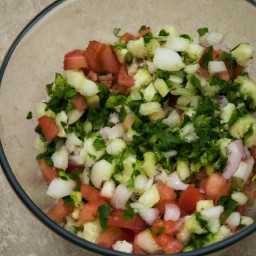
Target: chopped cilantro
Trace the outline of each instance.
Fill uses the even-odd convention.
[[[26,119],[28,119],[28,120],[33,118],[33,115],[31,111],[29,111],[27,115]]]
[[[118,50],[121,51],[123,49],[127,48],[127,45],[124,43],[118,42],[113,44],[113,48]]]
[[[133,55],[129,52],[127,52],[124,57],[125,61],[127,64],[131,64],[133,60]]]
[[[223,215],[220,220],[221,225],[224,224],[227,219],[231,214],[232,213],[234,212],[238,205],[236,201],[232,200],[229,196],[222,196],[218,202],[217,201],[217,205],[222,205],[224,207],[225,211]]]
[[[59,173],[60,178],[64,180],[76,180],[78,179],[80,175],[80,171],[75,171],[70,173],[66,173],[64,170],[60,169],[59,169],[58,173]]]
[[[99,151],[105,148],[106,146],[106,142],[104,141],[105,140],[100,137],[102,136],[98,136],[94,141],[93,144],[94,148],[98,151]]]
[[[70,232],[76,235],[79,231],[79,228],[73,226],[69,226],[68,229]]]
[[[197,31],[200,37],[201,36],[202,36],[206,34],[207,32],[208,34],[208,28],[204,27],[203,28],[199,28]]]
[[[165,227],[160,227],[158,231],[157,231],[155,235],[158,236],[162,234],[163,234],[164,230],[165,232]]]
[[[127,98],[126,97],[126,96],[118,94],[113,94],[109,96],[105,104],[105,107],[108,109],[114,109],[116,107],[125,103]]]
[[[121,30],[120,28],[114,28],[113,33],[117,38]]]
[[[69,196],[66,196],[62,198],[64,202],[64,204],[69,205],[73,205],[74,203],[73,199]]]
[[[180,37],[187,39],[191,42],[193,41],[193,38],[191,37],[187,34],[181,34]]]
[[[160,31],[158,35],[159,36],[168,36],[169,34],[170,33],[165,30],[164,29],[160,30]]]
[[[101,205],[101,207],[100,205],[98,209],[99,213],[99,217],[100,223],[102,228],[105,229],[107,225],[107,220],[110,214],[113,210],[114,209],[109,206],[105,205]]]
[[[127,210],[125,208],[123,211],[123,217],[127,220],[131,221],[135,213],[133,209],[132,208]]]
[[[143,36],[144,41],[146,44],[150,42],[153,37],[153,34],[150,32],[144,35]]]

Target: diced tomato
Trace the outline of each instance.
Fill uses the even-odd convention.
[[[137,246],[138,245],[133,244],[133,249],[132,253],[135,254],[137,254],[146,255],[147,253]]]
[[[139,30],[138,33],[140,36],[145,36],[143,35],[147,34],[151,32],[151,28],[150,27],[146,27],[146,28]]]
[[[217,74],[217,75],[220,80],[229,81],[230,79],[230,75],[228,70],[226,71],[224,71]]]
[[[108,218],[107,225],[111,227],[115,227],[124,228],[134,231],[136,233],[143,231],[147,226],[147,224],[136,214],[134,214],[131,220],[128,220],[124,218],[123,214],[123,210],[119,209],[118,209],[111,212]]]
[[[120,67],[118,74],[118,76],[117,81],[118,85],[126,87],[130,87],[134,85],[134,81],[133,78],[128,75],[128,73],[127,68],[125,64],[122,64]]]
[[[129,87],[123,87],[117,84],[114,84],[113,86],[109,88],[109,92],[116,94],[120,93],[121,94],[126,94],[127,92],[127,88]]]
[[[63,199],[60,199],[57,204],[52,207],[47,213],[48,217],[59,224],[63,222],[68,215],[73,211],[73,205],[67,204],[65,204]]]
[[[159,236],[155,237],[154,236],[155,240],[159,246],[163,249],[166,254],[170,254],[177,253],[182,251],[184,247],[179,240],[176,239],[172,236],[165,234],[160,234]]]
[[[103,45],[99,51],[98,53],[97,60],[101,68],[101,70],[99,71],[105,72],[109,72],[113,74],[117,74],[119,70],[119,63],[115,54],[114,54],[112,49],[110,45],[106,44],[103,44]]]
[[[85,58],[89,67],[89,69],[95,72],[109,72],[113,74],[117,74],[119,69],[119,63],[110,45],[106,44],[103,44],[97,41],[90,41],[87,49],[85,52]]]
[[[208,53],[209,49],[209,47],[206,47],[204,51],[204,53],[200,59],[199,62],[200,66],[203,67],[205,66],[205,60],[206,62],[205,58],[205,54]],[[212,50],[212,56],[213,60],[220,60],[220,56],[219,56],[218,52],[213,49]]]
[[[83,224],[88,221],[92,221],[96,219],[95,218],[97,214],[99,206],[104,205],[106,203],[104,199],[100,199],[96,201],[90,201],[84,205],[82,209],[79,214],[79,218],[77,224],[79,225]]]
[[[193,186],[190,185],[183,193],[182,191],[179,201],[179,207],[188,213],[191,213],[195,211],[197,202],[200,200],[203,200],[204,198],[203,194],[198,189]]]
[[[87,68],[87,63],[85,59],[84,53],[85,52],[79,49],[76,49],[68,53],[64,56],[64,70],[71,70],[76,69]]]
[[[54,167],[52,167],[46,164],[44,159],[39,159],[38,161],[39,167],[41,171],[44,178],[48,184],[55,178],[59,177],[59,175],[56,168]]]
[[[45,137],[47,141],[50,141],[57,137],[59,130],[57,125],[53,119],[46,115],[44,115],[38,119],[39,124]]]
[[[228,195],[229,192],[231,188],[231,181],[225,179],[221,174],[214,172],[209,177],[206,183],[205,190],[205,192],[207,196],[207,198],[214,200],[216,202],[223,196]]]
[[[251,156],[255,159],[253,160],[256,160],[256,147],[255,146],[251,148],[250,151]]]
[[[80,191],[82,195],[82,197],[88,200],[89,201],[96,201],[102,199],[102,197],[100,195],[100,191],[93,187],[87,184],[81,184],[80,187]]]
[[[69,165],[65,171],[65,172],[70,173],[79,171],[81,174],[84,170],[84,166],[77,166]]]
[[[89,69],[95,72],[100,72],[101,70],[101,68],[98,62],[97,61],[97,57],[98,53],[102,46],[102,43],[101,43],[97,41],[90,41],[87,50],[85,52],[85,58],[88,65]]]
[[[135,40],[137,37],[134,35],[128,32],[125,33],[125,34],[120,37],[121,42],[126,43],[131,40]]]
[[[129,239],[128,235],[119,228],[115,227],[107,227],[100,236],[97,243],[99,245],[107,248],[112,249],[112,245],[118,241],[129,240]]]
[[[178,233],[178,232],[181,228],[184,222],[183,219],[177,221],[167,220],[169,221],[165,221],[158,219],[154,224],[153,222],[152,228],[152,232],[153,236],[158,236],[163,233],[169,235],[174,235]]]
[[[171,188],[169,187],[161,181],[157,181],[156,183],[160,198],[160,199],[156,205],[160,212],[160,214],[163,214],[165,210],[165,205],[169,203],[172,203],[176,201],[176,195],[175,191]]]
[[[241,215],[245,215],[246,208],[246,204],[243,205],[238,207],[237,210]]]
[[[92,80],[95,81],[97,81],[98,78],[97,73],[93,72],[95,71],[90,70],[87,74],[87,77]]]
[[[254,202],[256,197],[256,182],[254,181],[250,181],[249,183],[248,181],[244,187],[244,192],[248,198],[248,203],[251,205],[253,205]]]
[[[85,97],[83,96],[79,93],[77,93],[72,99],[72,106],[76,109],[82,112],[85,112],[86,111],[88,106],[87,107],[87,103]]]
[[[233,79],[235,79],[243,72],[244,68],[244,67],[238,65],[238,66],[235,67],[233,71]]]

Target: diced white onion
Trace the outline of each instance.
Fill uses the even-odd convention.
[[[246,183],[250,176],[252,172],[254,163],[254,159],[251,155],[249,158],[244,161],[241,161],[239,165],[238,169],[235,173],[234,176],[241,179]]]
[[[217,219],[219,218],[221,213],[224,211],[224,207],[222,206],[216,206],[214,207],[208,208],[204,210],[201,211],[201,214],[203,218],[210,219]]]
[[[52,180],[48,187],[46,194],[51,197],[54,198],[58,199],[67,196],[69,196],[71,192],[72,192],[76,185],[76,182],[73,180],[64,180],[60,178],[56,178]]]
[[[208,66],[208,70],[211,74],[223,72],[227,70],[225,63],[222,61],[209,61]]]
[[[226,223],[229,227],[234,229],[234,227],[235,229],[238,225],[239,227],[240,221],[241,216],[239,212],[235,212],[231,213],[231,214],[225,222],[225,225]]]
[[[125,185],[121,184],[119,184],[116,189],[112,198],[110,202],[113,207],[117,209],[124,209],[126,208],[126,204],[133,192],[132,190],[128,189]]]
[[[124,136],[124,132],[123,128],[121,124],[118,124],[112,127],[113,128],[109,127],[105,127],[100,129],[99,131],[104,139],[109,139],[122,138]]]
[[[136,235],[134,243],[136,245],[140,248],[146,252],[150,254],[158,254],[162,252],[162,250],[159,246],[155,241],[150,231],[149,230],[145,230],[140,233]]]
[[[170,158],[177,155],[177,151],[173,150],[171,151],[165,152],[164,155],[165,158]]]
[[[133,245],[132,244],[127,242],[125,240],[123,241],[118,241],[114,244],[112,246],[113,249],[119,251],[127,253],[132,253],[133,249]]]
[[[100,195],[103,197],[111,199],[114,194],[115,190],[115,186],[116,188],[114,181],[112,180],[108,180],[110,181],[106,181],[103,186],[100,192]]]
[[[71,110],[67,115],[68,115],[68,125],[70,125],[74,123],[80,119],[80,118],[83,114],[83,112],[79,110],[75,109]]]
[[[164,220],[167,221],[169,220],[176,221],[180,218],[181,213],[180,209],[177,204],[166,204],[165,207]]]
[[[108,121],[114,124],[115,124],[119,123],[120,119],[119,121],[119,117],[117,113],[115,111],[113,114],[112,112],[109,116]]]
[[[100,188],[103,182],[109,180],[114,171],[114,168],[112,164],[107,161],[103,159],[94,164],[91,170],[91,180],[93,184],[96,188]]]
[[[148,225],[152,225],[159,217],[159,213],[160,213],[158,209],[156,208],[141,208],[140,210],[139,208],[139,213],[142,218]]]
[[[175,190],[186,190],[188,186],[187,184],[183,183],[176,172],[173,172],[173,173],[169,175],[166,181],[167,181],[166,183],[167,185]]]
[[[66,147],[69,153],[71,153],[75,151],[76,146],[80,146],[78,147],[82,146],[83,142],[74,134],[76,133],[71,132],[73,133],[69,133],[67,134]]]
[[[53,154],[51,158],[53,162],[54,166],[54,167],[59,168],[65,170],[68,166],[68,154],[67,150],[65,146],[63,146],[58,150],[56,150]]]
[[[236,191],[231,194],[231,199],[233,199],[235,201],[241,206],[245,204],[246,204],[247,200],[248,202],[248,197],[242,192],[236,192]]]
[[[176,51],[166,48],[156,48],[154,57],[153,62],[153,63],[157,68],[169,71],[178,71],[185,67],[185,65],[182,60],[180,56]]]

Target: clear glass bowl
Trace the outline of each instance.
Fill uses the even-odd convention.
[[[1,86],[0,95],[0,133],[1,137],[0,158],[3,169],[11,185],[24,203],[37,217],[51,229],[63,237],[89,251],[103,255],[126,255],[120,252],[109,250],[88,242],[68,232],[48,218],[42,211],[54,203],[46,195],[46,185],[41,176],[35,159],[36,153],[33,148],[34,128],[38,122],[34,119],[30,121],[26,120],[26,116],[29,111],[34,111],[38,102],[45,98],[45,85],[53,81],[55,72],[62,72],[63,54],[75,48],[85,48],[89,40],[93,39],[111,43],[114,39],[112,32],[114,27],[121,27],[123,32],[128,31],[135,32],[143,24],[153,27],[169,24],[173,24],[181,33],[195,34],[197,28],[204,26],[213,31],[222,32],[225,36],[225,43],[230,46],[234,46],[239,42],[249,42],[256,49],[255,33],[256,29],[256,13],[255,2],[238,0],[214,1],[189,0],[185,1],[175,0],[160,0],[156,1],[150,0],[111,1],[91,0],[67,0],[65,1],[57,1],[47,8],[28,24],[12,45],[2,65],[0,73]],[[183,253],[176,255],[204,255],[228,249],[233,244],[256,230],[256,222],[254,224],[228,239],[208,247],[195,251]],[[256,62],[255,57],[248,67],[253,79],[256,79]]]

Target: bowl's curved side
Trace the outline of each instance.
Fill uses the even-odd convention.
[[[44,214],[40,208],[48,204],[37,202],[38,198],[34,197],[32,188],[23,186],[28,184],[32,180],[24,181],[20,175],[16,170],[18,168],[12,168],[14,157],[10,156],[13,151],[9,147],[17,146],[18,150],[24,150],[18,144],[24,145],[32,142],[30,138],[21,138],[28,134],[23,130],[32,129],[36,124],[32,122],[29,124],[25,125],[26,121],[22,120],[18,138],[13,138],[11,145],[6,145],[6,142],[14,135],[9,133],[0,121],[1,140],[0,145],[0,161],[6,176],[11,185],[17,194],[27,207],[45,224],[55,232],[59,234],[66,239],[84,248],[96,253],[103,255],[120,255],[125,253],[117,252],[103,248],[88,242],[70,233],[52,221]],[[11,46],[3,62],[0,72],[0,80],[2,97],[5,96],[5,101],[0,102],[0,106],[5,106],[11,98],[10,91],[15,85],[13,78],[6,78],[5,75],[9,74],[18,69],[13,60],[17,59],[23,56],[21,53],[21,49],[28,53],[35,48],[26,47],[25,42],[33,42],[33,33],[32,28],[37,30],[42,35],[45,33],[44,28],[40,30],[40,23],[47,15],[50,16],[53,11],[57,12],[59,8],[63,7],[64,2],[72,4],[75,1],[70,1],[58,0],[44,10],[33,19],[21,32]],[[256,230],[256,223],[228,239],[221,242],[200,250],[183,253],[183,256],[204,255],[218,251],[229,246],[250,234]],[[61,60],[57,57],[55,62],[50,64],[40,75],[45,77],[40,80],[43,84],[49,82],[50,77],[55,66],[60,69]],[[88,36],[84,36],[79,35],[84,28],[80,27],[78,34],[73,31],[74,41],[81,37],[83,42],[92,38],[92,35],[99,39],[103,37],[100,31],[94,33],[92,28],[87,29]],[[24,102],[30,100],[34,103],[28,107],[31,107],[36,102],[43,98],[43,90],[41,88],[35,96],[33,92],[28,92],[28,96],[24,97]],[[110,23],[106,27],[107,31],[115,26],[114,21],[120,21],[117,16],[110,18]],[[148,22],[153,26],[157,18],[153,19],[140,17],[138,22]],[[150,3],[156,7],[155,1],[150,1],[149,7],[144,7],[147,13],[153,16],[154,10],[150,7]],[[37,46],[49,53],[57,49],[49,48],[45,49],[43,43],[39,42]],[[23,82],[28,90],[31,83],[26,84],[26,80],[22,80],[24,74],[22,73],[16,77],[21,80],[21,86]],[[101,1],[95,1],[95,4],[87,12],[87,16],[90,11],[97,12],[97,5]],[[77,8],[78,23],[84,19],[84,15]],[[69,46],[69,42],[63,51],[63,42],[61,42],[59,52],[65,52]],[[21,119],[25,119],[28,108],[22,110]],[[84,2],[77,0],[76,7],[84,7]],[[156,22],[158,24],[168,21],[168,16]],[[36,74],[37,69],[32,69],[34,78],[38,78],[39,72]],[[56,41],[58,45],[66,35],[58,35],[60,39]],[[127,3],[127,11],[134,9],[132,4]],[[29,166],[28,171],[34,172],[35,166]],[[189,24],[189,30],[193,30],[196,24]],[[3,113],[2,107],[3,119],[7,118],[10,113]],[[31,177],[39,183],[41,181],[40,177]],[[187,16],[176,17],[176,20],[179,21]],[[121,21],[122,28],[125,28],[126,21]],[[31,147],[28,154],[33,156],[33,150]],[[159,4],[167,4],[167,1],[161,0]],[[142,1],[138,1],[139,7],[143,7]],[[231,42],[235,39],[231,34],[229,39]],[[190,4],[195,3],[198,5],[199,1],[190,1]],[[29,63],[29,53],[27,59],[23,64]],[[17,90],[16,95],[21,95],[22,91]],[[91,26],[98,19],[93,19],[92,23],[89,22]],[[12,122],[15,122],[17,117],[13,116]],[[128,25],[129,28],[134,29],[133,25]],[[188,8],[184,5],[180,4],[182,8]],[[108,11],[112,9],[109,7],[105,6]],[[255,5],[255,1],[248,1]],[[13,67],[8,71],[8,66]],[[9,82],[10,88],[6,89]],[[174,2],[177,4],[180,2],[175,0]],[[214,1],[210,1],[210,5],[214,3]],[[41,60],[42,62],[44,57],[42,54]],[[71,47],[75,48],[74,42]],[[114,9],[121,8],[121,5]],[[32,71],[28,70],[27,75]],[[136,0],[131,2],[136,4]],[[169,14],[166,10],[164,14]],[[178,28],[183,28],[180,24]],[[57,33],[57,29],[52,31]],[[18,56],[13,56],[15,52]],[[108,37],[103,39],[110,40]],[[46,73],[52,70],[48,75]],[[19,110],[17,105],[16,111]],[[210,24],[209,20],[206,24]],[[45,25],[49,26],[49,22]],[[98,25],[97,29],[101,28]],[[175,20],[173,17],[172,22]]]

